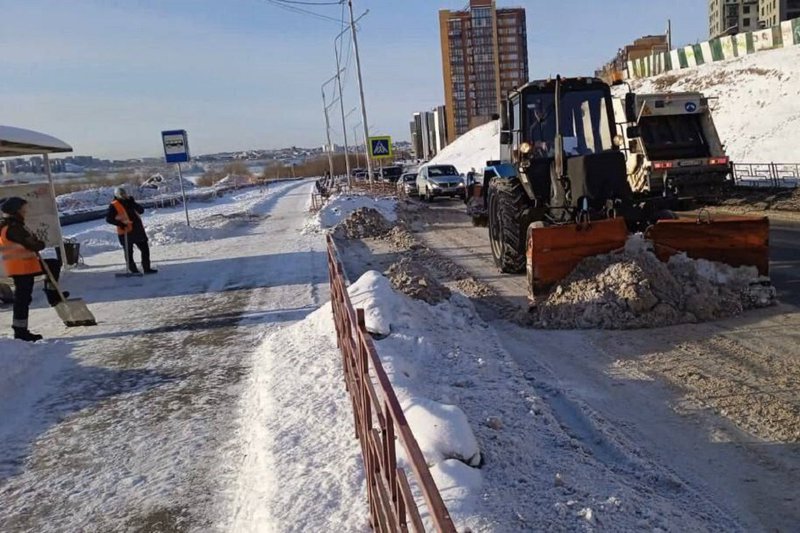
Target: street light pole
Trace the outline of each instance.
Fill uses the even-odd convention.
[[[365,102],[360,60],[357,37],[353,12],[353,7],[352,0],[348,0],[349,13],[350,17],[350,26],[352,34],[357,70],[357,77],[359,88],[360,100],[362,115],[362,120],[364,132],[365,145],[369,142],[369,137],[367,112]],[[369,183],[372,185],[372,166],[370,158],[367,156],[367,167]]]
[[[327,146],[327,153],[329,165],[330,178],[332,181],[334,174],[334,169],[332,155],[332,150],[330,134],[330,125],[329,121],[328,108],[325,95],[325,87],[340,75],[340,71],[337,71],[337,74],[332,77],[322,84],[321,89],[324,116],[326,132]]]
[[[351,178],[351,168],[349,156],[349,152],[346,122],[346,116],[344,112],[343,92],[341,80],[341,74],[337,78],[338,87],[340,98],[340,107],[344,145],[345,149],[345,161],[348,180],[348,187],[352,187]],[[338,34],[334,40],[334,48],[337,72],[341,72],[339,50],[337,43],[350,28],[346,28]],[[353,22],[357,22],[369,13],[369,9],[358,18]]]

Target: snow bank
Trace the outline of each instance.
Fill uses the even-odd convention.
[[[323,229],[332,228],[347,219],[354,211],[365,208],[371,208],[376,210],[386,219],[391,222],[396,220],[397,216],[395,212],[397,201],[392,197],[375,197],[365,194],[339,194],[331,197],[323,207],[309,222],[307,230],[313,231]]]
[[[761,163],[765,162],[792,163],[800,161],[797,147],[800,142],[800,46],[793,46],[702,65],[696,68],[673,71],[657,77],[631,81],[632,90],[642,93],[670,91],[702,91],[706,96],[716,98],[711,102],[713,116],[717,129],[730,157],[737,163]],[[627,90],[620,87],[617,95],[621,95]]]
[[[744,310],[772,305],[775,300],[775,290],[766,278],[759,276],[755,267],[739,267],[703,260],[690,259],[684,254],[674,255],[666,264],[659,260],[649,248],[649,243],[639,233],[629,238],[622,253],[603,254],[585,259],[537,305],[528,319],[536,326],[546,328],[590,328],[613,329],[648,328],[713,320],[741,314]]]
[[[241,416],[244,461],[240,466],[233,512],[234,519],[227,530],[234,532],[295,531],[367,531],[369,514],[359,445],[353,434],[353,420],[350,402],[345,389],[330,303],[295,324],[278,329],[267,336],[253,357],[253,372],[247,381]]]
[[[402,402],[402,407],[411,428],[424,455],[431,465],[437,465],[449,459],[453,459],[469,466],[476,467],[481,464],[481,455],[477,441],[462,410],[456,406],[443,404],[422,398],[408,399]],[[480,477],[476,472],[472,474]]]
[[[117,186],[95,188],[64,194],[57,197],[58,210],[62,213],[80,212],[108,206],[114,197],[114,191]],[[153,176],[145,182],[145,185],[140,186],[136,184],[128,183],[119,185],[139,200],[146,199],[156,199],[165,195],[173,195],[180,192],[180,183],[177,178],[164,178],[159,174]],[[184,187],[187,192],[197,187],[190,181],[184,178]]]
[[[485,167],[487,161],[500,159],[499,121],[492,121],[473,129],[464,134],[437,154],[428,164],[453,164],[459,172],[464,174],[474,169],[479,172]]]
[[[447,507],[460,510],[457,518],[467,520],[476,514],[475,505],[470,503],[477,495],[476,488],[481,486],[481,472],[474,468],[481,464],[481,455],[478,442],[463,410],[453,403],[452,399],[442,395],[436,383],[447,372],[448,360],[452,352],[442,351],[431,341],[450,337],[459,324],[466,326],[470,322],[464,315],[464,311],[447,301],[435,306],[411,298],[392,289],[391,281],[376,271],[368,271],[347,289],[354,307],[364,309],[367,330],[376,335],[376,347],[412,430],[429,465],[439,473],[440,490],[447,489],[447,495],[443,494]],[[404,450],[398,447],[398,460],[408,465]],[[459,462],[472,473],[465,474],[463,469],[452,466],[451,461]]]

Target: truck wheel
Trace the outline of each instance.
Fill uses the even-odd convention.
[[[504,273],[519,273],[524,272],[526,263],[526,233],[530,215],[530,202],[519,180],[515,178],[495,179],[491,181],[489,188],[489,234],[493,258],[498,268]]]

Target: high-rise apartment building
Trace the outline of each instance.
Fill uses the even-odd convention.
[[[714,37],[776,26],[783,21],[795,18],[800,18],[800,0],[709,0],[709,37]]]
[[[800,0],[759,0],[759,18],[762,22],[762,26],[767,27],[778,25],[780,22],[796,18],[800,18]]]
[[[709,0],[709,38],[755,30],[759,29],[759,0]]]
[[[470,0],[467,9],[460,11],[440,10],[439,15],[445,97],[447,141],[450,142],[473,127],[489,121],[493,115],[499,113],[500,103],[507,93],[528,81],[528,58],[525,8],[496,9],[495,0]]]

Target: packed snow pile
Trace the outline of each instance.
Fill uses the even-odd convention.
[[[392,225],[378,210],[370,207],[362,207],[354,211],[343,221],[337,225],[334,231],[336,235],[351,239],[358,239],[383,236],[391,231]]]
[[[695,68],[672,71],[657,77],[631,81],[632,89],[637,93],[692,91],[701,91],[708,97],[714,98],[711,103],[715,125],[731,159],[743,163],[793,163],[800,159],[797,149],[800,138],[800,45],[752,54],[738,58],[706,64]],[[620,87],[615,95],[620,96],[628,89]]]
[[[139,186],[139,191],[145,191],[147,190],[156,191],[160,194],[173,193],[177,193],[181,191],[181,182],[178,176],[166,178],[160,174],[154,174]],[[184,178],[183,183],[184,190],[194,189],[197,186],[191,181]]]
[[[396,197],[376,197],[365,194],[338,194],[330,197],[325,204],[314,216],[306,226],[306,231],[317,231],[335,227],[350,217],[352,213],[365,208],[376,211],[388,222],[394,222],[397,218],[395,211],[397,204]]]
[[[404,256],[401,260],[391,265],[386,273],[394,289],[399,291],[413,298],[421,300],[431,304],[436,304],[450,297],[451,291],[443,285],[418,262]]]
[[[485,166],[487,161],[500,159],[500,143],[499,139],[500,121],[492,121],[472,129],[447,146],[432,159],[428,164],[451,164],[461,173],[466,173],[474,169],[480,172]]]
[[[766,278],[761,278],[754,267],[734,267],[710,261],[689,259],[685,254],[674,255],[667,263],[662,263],[648,247],[647,241],[637,234],[629,238],[624,251],[585,258],[535,309],[531,318],[536,326],[546,328],[584,328],[617,329],[648,328],[668,325],[706,321],[738,315],[745,310],[771,305],[775,300],[775,291]]]
[[[482,461],[478,443],[470,427],[466,415],[458,406],[444,404],[423,398],[415,398],[402,402],[402,408],[411,428],[426,428],[427,431],[420,432],[417,441],[424,455],[431,465],[439,463],[450,459],[454,459],[468,466],[479,467]]]
[[[220,188],[223,187],[242,187],[254,184],[254,177],[250,175],[243,175],[229,174],[214,184],[214,187]]]
[[[193,220],[190,227],[182,220],[169,220],[162,223],[152,225],[147,229],[150,241],[156,245],[167,245],[182,242],[197,242],[221,239],[232,235],[239,229],[255,225],[265,217],[245,211],[234,213],[220,213]]]

